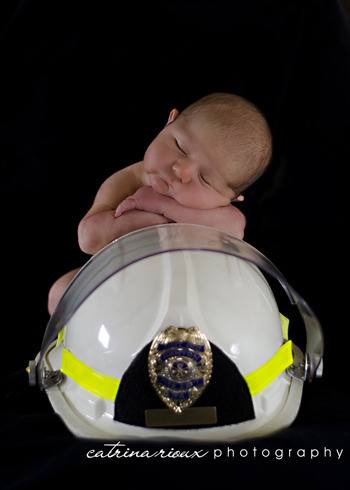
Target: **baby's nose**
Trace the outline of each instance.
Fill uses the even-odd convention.
[[[183,183],[186,184],[190,182],[193,178],[195,169],[194,168],[191,164],[187,163],[182,163],[176,162],[178,163],[173,164],[172,168],[176,177]]]

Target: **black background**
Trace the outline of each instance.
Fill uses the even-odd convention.
[[[345,453],[340,463],[303,461],[263,462],[248,461],[239,465],[228,462],[153,464],[136,462],[146,475],[170,487],[172,475],[193,476],[198,484],[209,469],[214,476],[235,474],[234,481],[255,484],[271,477],[284,488],[309,481],[321,487],[326,480],[344,489],[349,448],[348,341],[347,229],[345,176],[349,164],[350,52],[348,17],[338,1],[174,1],[134,3],[20,0],[0,3],[0,121],[2,286],[1,319],[1,376],[2,390],[0,438],[6,489],[68,481],[73,471],[88,482],[94,476],[108,478],[121,471],[131,479],[124,488],[132,487],[135,461],[87,464],[84,453],[95,444],[75,440],[53,413],[44,395],[27,388],[23,370],[39,349],[48,317],[46,307],[47,291],[54,280],[69,269],[82,265],[88,257],[79,250],[76,237],[77,223],[90,206],[99,185],[110,173],[142,158],[146,147],[165,123],[172,107],[180,109],[209,92],[222,91],[237,93],[253,101],[265,112],[274,137],[274,161],[266,175],[246,193],[246,201],[240,206],[248,220],[245,239],[268,256],[312,306],[323,325],[326,342],[324,378],[307,387],[298,418],[289,430],[255,444],[259,447],[319,447],[344,448]],[[159,471],[166,470],[170,478],[162,480]],[[253,447],[247,443],[237,447]]]

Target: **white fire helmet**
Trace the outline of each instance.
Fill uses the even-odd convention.
[[[89,260],[70,284],[48,323],[40,352],[28,368],[30,382],[44,388],[54,409],[75,436],[88,438],[163,441],[236,441],[268,435],[290,425],[296,417],[301,402],[303,382],[322,375],[323,338],[320,324],[311,309],[269,260],[247,243],[215,229],[197,225],[173,223],[146,228],[128,234],[114,241]],[[280,283],[292,304],[296,305],[306,328],[306,345],[303,353],[288,337],[288,320],[279,311],[274,294],[263,273]]]

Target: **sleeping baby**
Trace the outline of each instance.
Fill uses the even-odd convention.
[[[92,254],[114,239],[128,232],[151,225],[173,222],[199,224],[213,227],[242,239],[244,235],[245,221],[244,215],[230,203],[243,200],[242,192],[262,175],[270,161],[272,149],[270,130],[264,117],[252,103],[237,95],[225,93],[213,93],[198,100],[179,113],[175,108],[171,111],[166,125],[147,148],[143,160],[115,173],[102,184],[91,208],[79,224],[79,243],[82,250]],[[58,279],[50,289],[48,307],[51,314],[67,286],[79,269],[74,269]]]

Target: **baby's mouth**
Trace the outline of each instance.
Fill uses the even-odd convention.
[[[154,191],[158,192],[160,194],[165,195],[169,195],[169,197],[172,193],[171,190],[171,186],[164,180],[160,177],[156,175],[150,175],[149,182]]]

